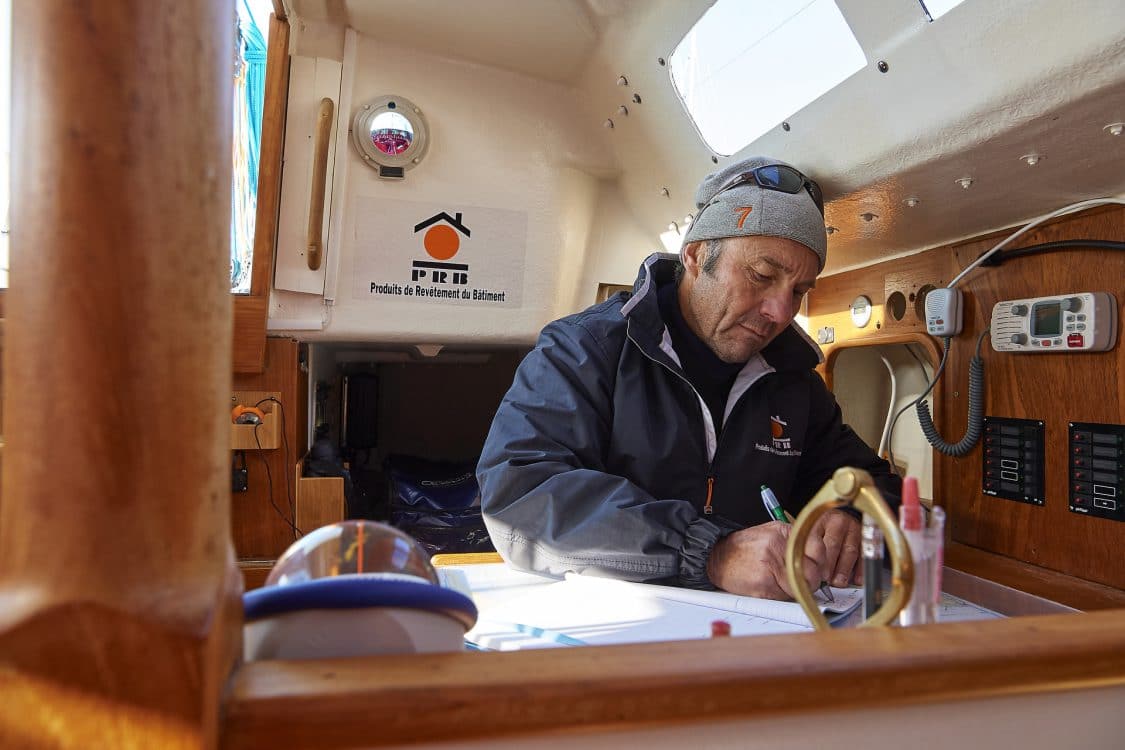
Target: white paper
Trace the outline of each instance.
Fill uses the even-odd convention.
[[[706,591],[643,583],[637,583],[570,573],[566,581],[572,581],[579,585],[604,587],[622,591],[630,589],[641,591],[646,595],[703,606],[727,612],[748,614],[771,620],[811,627],[811,622],[798,603],[742,596],[720,591]],[[849,613],[863,603],[863,590],[858,588],[831,588],[836,602],[821,601],[820,608],[828,620],[832,621]]]

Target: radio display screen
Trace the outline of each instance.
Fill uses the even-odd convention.
[[[1031,320],[1031,332],[1034,337],[1049,337],[1061,335],[1062,330],[1061,311],[1061,302],[1043,302],[1033,305]]]

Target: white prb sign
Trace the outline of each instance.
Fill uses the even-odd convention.
[[[353,296],[358,299],[480,306],[517,307],[521,306],[528,222],[525,212],[463,205],[414,202],[359,196],[355,202],[355,233],[353,241]]]

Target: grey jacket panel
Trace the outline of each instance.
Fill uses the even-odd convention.
[[[730,531],[770,521],[757,488],[767,483],[795,515],[838,466],[851,465],[869,470],[883,489],[897,499],[898,479],[842,421],[837,404],[813,369],[820,353],[791,327],[762,352],[768,367],[758,362],[751,384],[728,409],[729,414],[710,460],[702,403],[676,363],[659,347],[665,330],[656,302],[656,287],[673,281],[673,260],[668,255],[648,258],[631,296],[622,294],[585,311],[549,324],[521,366],[495,417],[478,466],[483,512],[492,540],[505,559],[518,568],[557,575],[574,570],[633,580],[660,580],[695,587],[709,587],[705,561],[716,541]],[[710,482],[713,514],[703,513]]]

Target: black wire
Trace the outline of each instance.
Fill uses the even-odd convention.
[[[281,427],[284,453],[287,458],[290,454],[287,436],[284,407],[283,403],[274,396],[268,396],[255,404],[255,408],[266,402],[272,402],[277,404],[279,408],[281,419]],[[286,485],[287,499],[289,504],[292,521],[291,525],[296,536],[302,536],[303,534],[295,523],[295,501],[288,473],[286,471]]]
[[[980,264],[984,266],[999,266],[1005,261],[1029,255],[1061,249],[1077,248],[1125,250],[1125,242],[1085,239],[1071,239],[1042,243],[1021,248],[1017,248],[995,253]]]
[[[268,496],[271,505],[277,513],[293,531],[296,536],[300,534],[293,520],[285,516],[280,507],[276,503],[273,496],[273,491],[272,474],[258,435],[258,430],[262,423],[259,422],[254,425],[253,431],[258,450],[257,453],[263,464],[266,472],[268,485]]]

